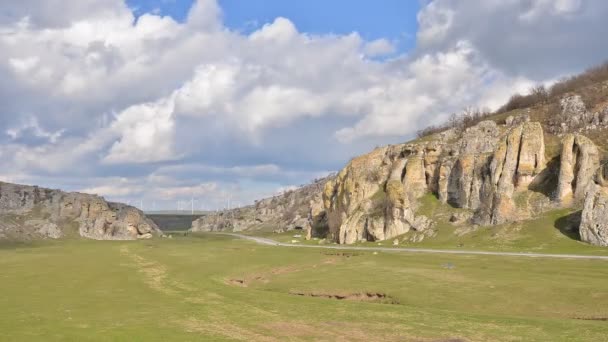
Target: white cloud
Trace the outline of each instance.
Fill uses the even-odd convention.
[[[282,17],[278,17],[272,24],[266,24],[260,29],[251,34],[249,38],[254,42],[259,41],[268,41],[279,44],[285,44],[296,37],[299,34],[294,24],[288,19]]]
[[[0,149],[0,165],[6,175],[24,174],[35,180],[70,175],[95,183],[71,188],[86,189],[122,199],[150,195],[146,187],[160,189],[164,197],[179,197],[193,191],[202,194],[217,183],[222,194],[232,190],[244,198],[255,198],[254,193],[272,193],[273,189],[302,181],[323,170],[340,167],[339,163],[380,143],[406,140],[417,130],[429,124],[441,122],[449,114],[471,105],[498,107],[511,93],[588,66],[608,56],[608,49],[602,39],[608,31],[605,21],[608,7],[605,3],[581,0],[491,0],[480,2],[457,0],[426,1],[418,16],[417,48],[399,56],[393,43],[386,38],[367,41],[356,33],[342,35],[301,33],[289,18],[278,18],[247,35],[227,29],[222,22],[222,10],[215,0],[198,0],[183,23],[151,13],[136,17],[122,0],[82,0],[69,2],[24,0],[4,5],[0,18],[0,103],[4,104],[0,129],[6,133]],[[247,180],[251,192],[242,189],[239,180]],[[207,179],[197,179],[196,173],[206,175]]]
[[[384,56],[392,54],[396,52],[396,47],[389,40],[385,39],[378,39],[373,41],[366,43],[364,47],[364,52],[367,56],[372,57],[377,57]]]
[[[155,103],[142,104],[131,107],[120,113],[112,124],[111,129],[120,135],[120,140],[116,141],[109,150],[109,154],[104,158],[104,162],[111,163],[143,163],[179,159],[180,157],[173,148],[174,134],[174,123],[172,117],[174,105],[171,100],[162,100]]]

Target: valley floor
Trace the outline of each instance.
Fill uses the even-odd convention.
[[[276,247],[227,236],[201,234],[149,241],[121,242],[76,240],[0,245],[0,340],[15,341],[402,341],[602,341],[608,334],[608,260],[531,258],[488,255],[412,254],[365,250],[344,250]]]

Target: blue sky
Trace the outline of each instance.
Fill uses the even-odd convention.
[[[381,1],[367,0],[310,0],[302,1],[280,0],[220,0],[218,4],[222,7],[224,24],[231,29],[248,33],[258,28],[263,24],[272,22],[276,17],[285,17],[290,19],[300,31],[315,34],[333,33],[338,34],[346,34],[357,31],[365,40],[372,40],[384,38],[393,41],[400,52],[405,52],[414,47],[417,28],[416,15],[419,9],[419,1],[413,0],[385,0]],[[184,21],[194,0],[127,0],[129,6],[135,10],[136,15],[152,12],[170,16],[179,21]]]

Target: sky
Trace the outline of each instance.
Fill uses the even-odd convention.
[[[247,204],[341,169],[353,157],[372,150],[375,146],[408,141],[422,127],[443,122],[450,114],[471,106],[495,109],[512,95],[581,71],[608,59],[607,27],[608,2],[588,0],[490,0],[479,2],[464,0],[307,1],[259,0],[52,0],[23,0],[0,4],[0,180],[98,194],[110,200],[130,203],[146,209],[175,209],[194,199],[196,209],[214,209]]]

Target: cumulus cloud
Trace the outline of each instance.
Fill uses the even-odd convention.
[[[154,196],[167,201],[194,193],[218,205],[231,193],[248,200],[297,184],[339,167],[350,158],[378,144],[408,140],[419,128],[442,121],[451,113],[472,105],[496,108],[514,91],[524,91],[534,84],[584,68],[605,58],[608,49],[601,40],[608,29],[603,23],[608,6],[589,0],[530,1],[518,0],[472,2],[460,0],[438,0],[425,2],[418,16],[419,26],[416,48],[400,56],[390,39],[365,40],[356,32],[347,35],[302,33],[289,18],[277,18],[247,35],[227,28],[222,22],[222,10],[216,0],[196,0],[184,23],[152,12],[136,18],[123,0],[79,0],[68,6],[53,0],[44,2],[25,0],[4,5],[0,20],[0,130],[5,131],[0,148],[0,164],[7,178],[21,174],[20,179],[99,193],[121,200]],[[221,200],[212,200],[217,193]]]
[[[367,56],[372,57],[376,57],[389,55],[395,53],[396,49],[395,45],[386,39],[379,39],[366,43],[364,47],[364,52]]]
[[[492,67],[512,75],[524,76],[538,81],[572,73],[604,61],[608,55],[608,46],[603,43],[603,38],[608,32],[608,27],[605,23],[605,19],[608,14],[608,2],[588,0],[494,0],[484,1],[436,0],[423,7],[418,15],[420,29],[417,34],[419,49],[425,51],[444,51],[463,39],[470,42],[480,54]]]

